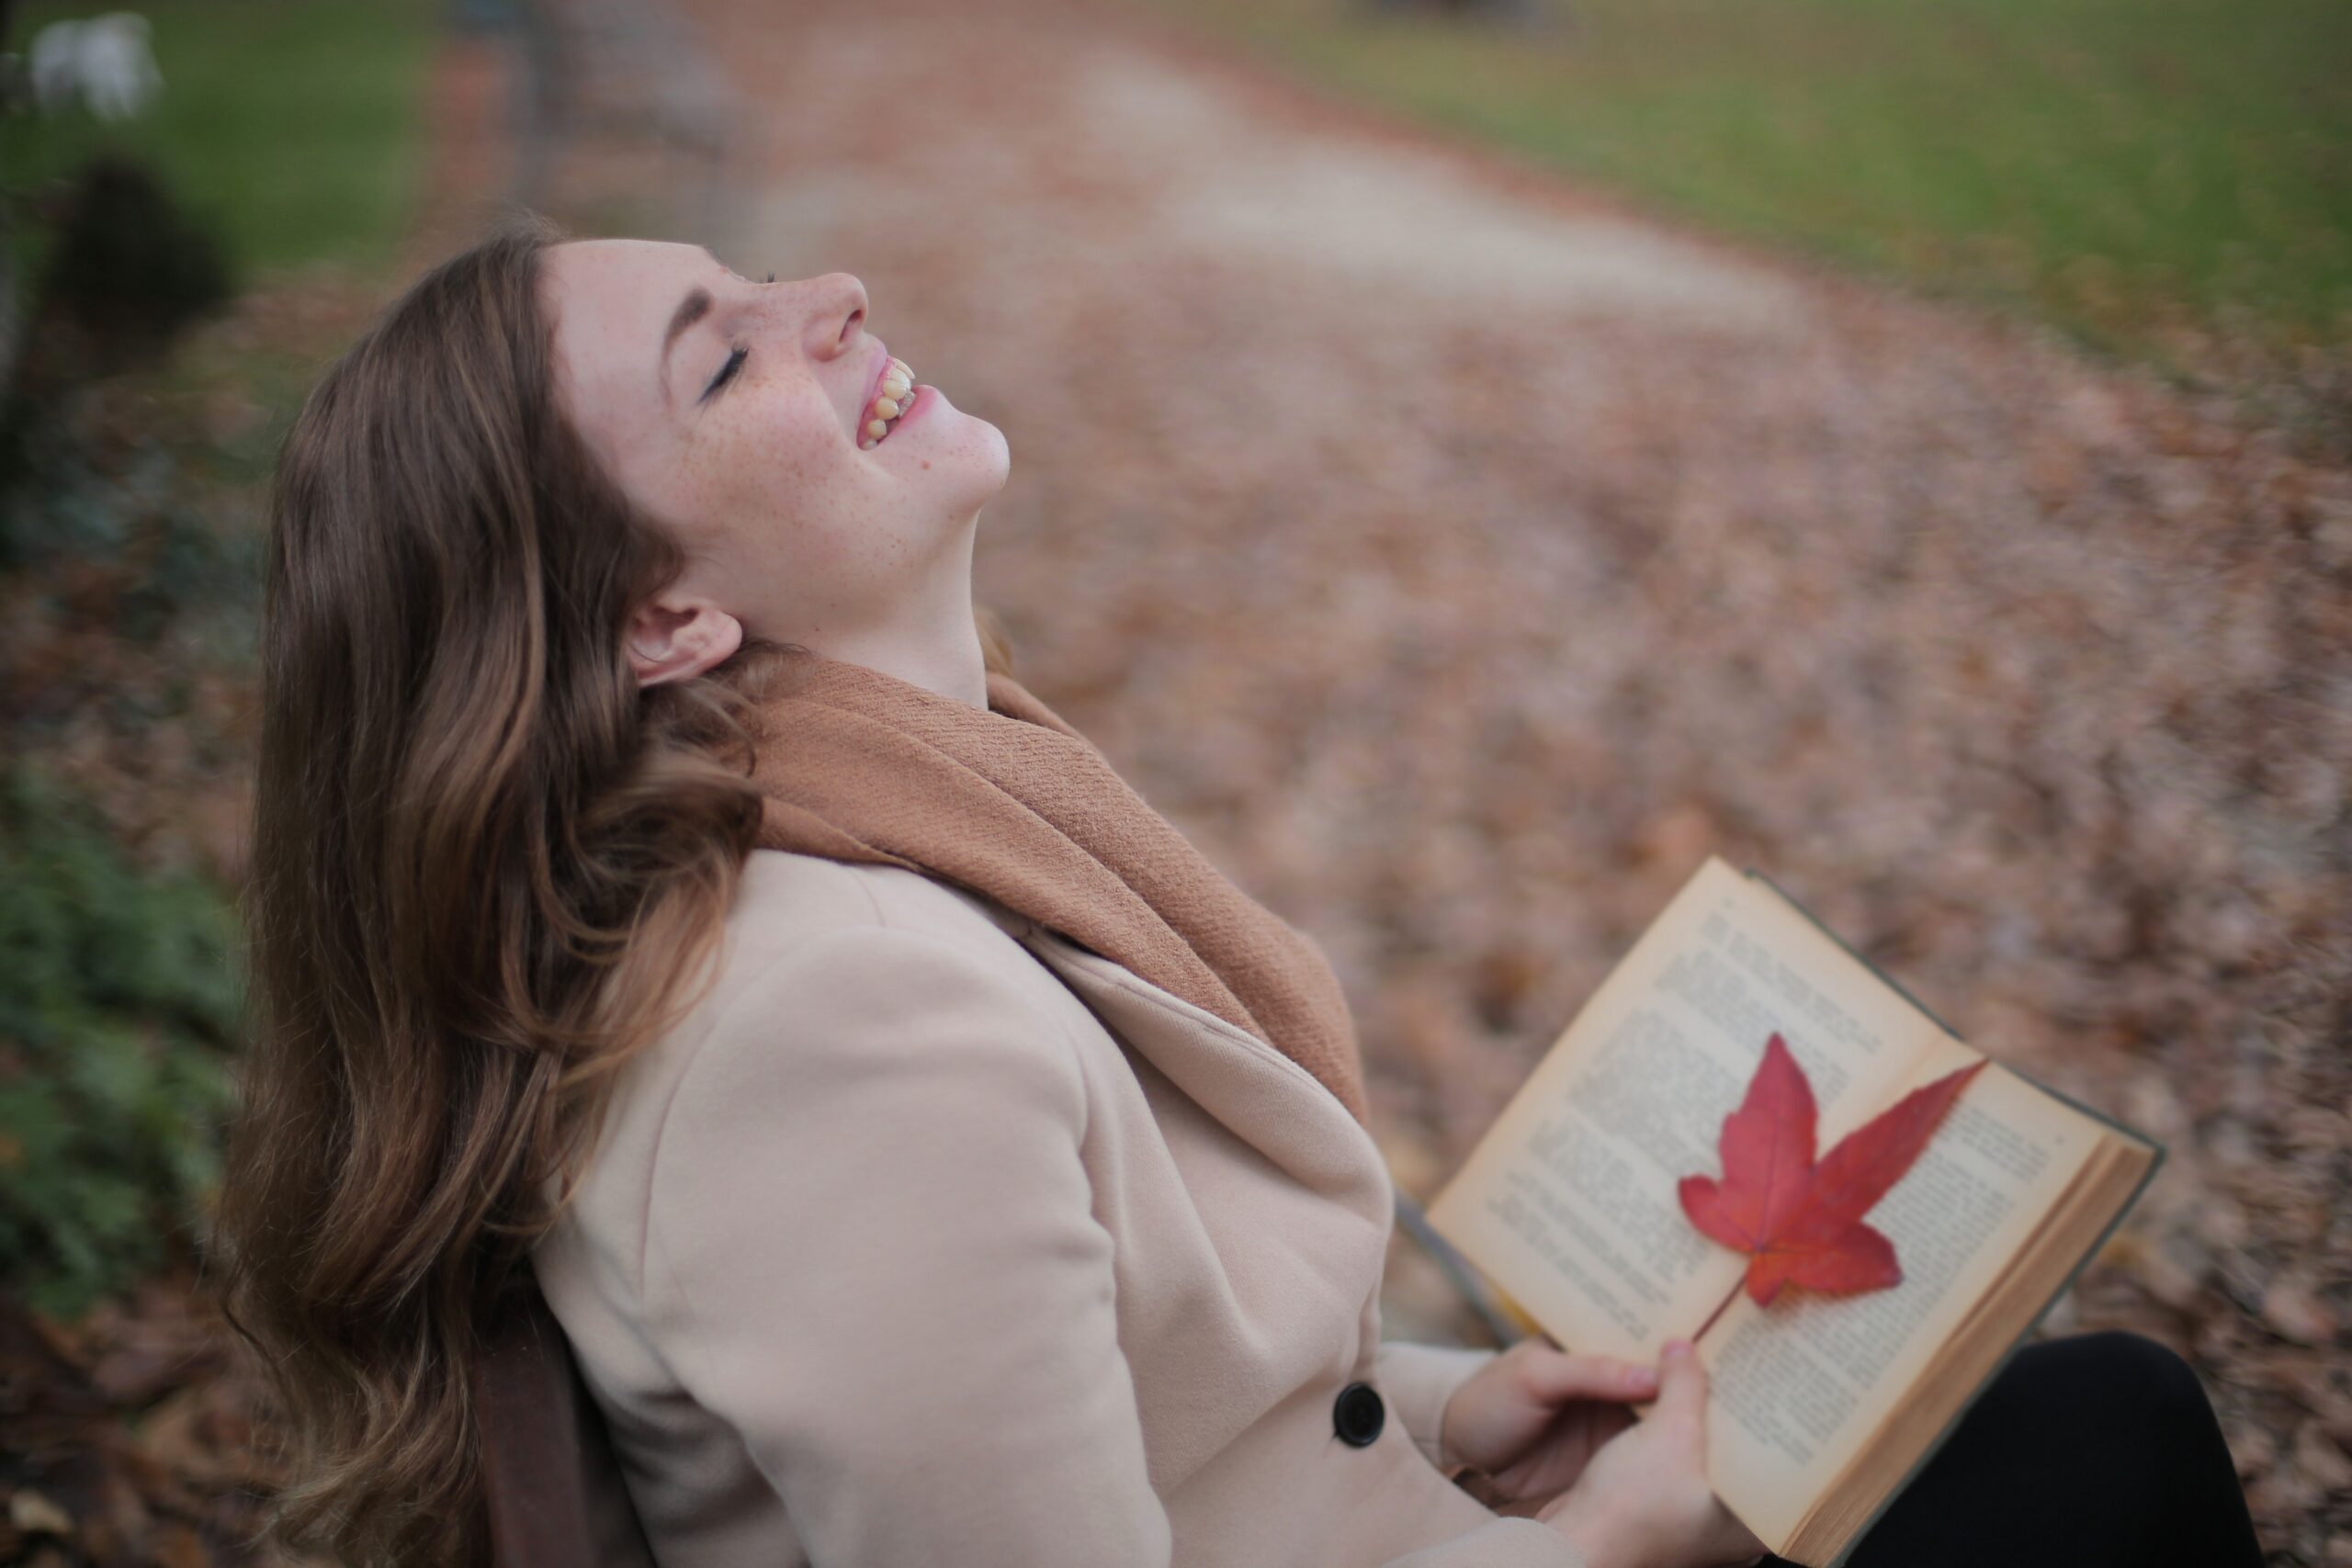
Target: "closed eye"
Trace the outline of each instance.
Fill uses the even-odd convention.
[[[721,389],[735,375],[748,355],[748,348],[736,348],[730,355],[721,368],[701,396],[697,402],[706,402]]]

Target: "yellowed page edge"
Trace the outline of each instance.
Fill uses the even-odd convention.
[[[1931,1455],[1989,1380],[2091,1258],[2132,1203],[2161,1158],[2161,1151],[2128,1131],[2102,1127],[2096,1148],[2074,1184],[1918,1378],[1911,1404],[1896,1406],[1883,1432],[1852,1461],[1831,1490],[1822,1514],[1802,1528],[1793,1548],[1826,1563],[1874,1522],[1882,1507]]]

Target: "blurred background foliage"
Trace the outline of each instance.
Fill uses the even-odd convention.
[[[233,908],[259,590],[261,493],[276,443],[331,344],[376,297],[414,230],[425,141],[425,74],[439,20],[431,6],[401,0],[160,0],[143,6],[163,85],[139,114],[108,119],[80,105],[41,113],[20,70],[0,127],[0,239],[11,262],[0,397],[0,1280],[26,1304],[60,1325],[198,1262],[242,1007]],[[46,2],[14,8],[4,46],[20,54],[48,23],[92,17],[96,8]]]
[[[164,85],[151,107],[133,119],[111,123],[84,113],[15,124],[0,145],[0,181],[19,197],[67,178],[101,152],[128,154],[144,164],[217,236],[238,268],[257,276],[325,260],[379,268],[387,264],[413,224],[423,156],[424,75],[438,17],[424,0],[147,0],[132,8],[147,18]],[[22,6],[9,47],[18,49],[50,21],[92,17],[109,7],[40,0]],[[28,276],[35,276],[51,236],[43,225],[30,223],[14,236]]]
[[[0,998],[0,1269],[34,1307],[70,1319],[105,1294],[124,1292],[192,1236],[217,1166],[216,1128],[229,1103],[226,1067],[240,1010],[231,905],[210,879],[141,869],[88,808],[75,806],[34,767],[20,761],[0,782],[0,962],[9,976]]]

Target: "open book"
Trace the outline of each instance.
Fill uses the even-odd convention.
[[[1894,1242],[1904,1279],[1894,1287],[1838,1297],[1791,1286],[1761,1308],[1739,1289],[1749,1258],[1702,1235],[1678,1204],[1679,1177],[1722,1174],[1717,1138],[1777,1031],[1811,1082],[1819,1108],[1817,1156],[1910,1090],[1982,1057],[1761,877],[1711,858],[1605,980],[1428,1211],[1429,1222],[1564,1348],[1654,1362],[1668,1337],[1692,1337],[1710,1374],[1709,1476],[1725,1505],[1778,1555],[1811,1568],[1832,1568],[1912,1478],[2132,1203],[2165,1156],[2162,1145],[1996,1062],[1970,1080],[1911,1168],[1864,1217]]]

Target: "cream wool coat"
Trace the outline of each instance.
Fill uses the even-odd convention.
[[[1585,1568],[1574,1548],[1539,1521],[1496,1516],[1440,1473],[1439,1417],[1452,1391],[1492,1353],[1380,1342],[1378,1296],[1394,1195],[1375,1144],[1327,1089],[1268,1044],[989,898],[921,873],[764,850],[751,854],[709,995],[623,1072],[574,1204],[533,1254],[536,1274],[615,1439],[630,1494],[662,1568]],[[1335,1436],[1335,1398],[1359,1380],[1383,1396],[1386,1421],[1368,1447]]]

